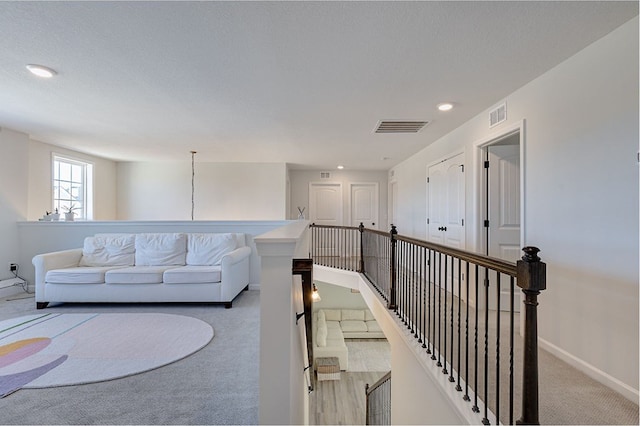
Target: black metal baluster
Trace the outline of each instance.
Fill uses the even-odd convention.
[[[462,269],[462,260],[458,258],[458,305],[457,328],[457,345],[458,349],[457,368],[457,381],[456,390],[460,392],[463,390],[460,383],[461,357],[461,299],[462,301],[461,286],[462,277],[461,273]]]
[[[479,299],[479,268],[477,264],[475,266],[475,310],[475,320],[474,343],[474,405],[472,408],[473,412],[479,413],[478,400],[478,395],[479,391],[478,386],[478,321]]]
[[[438,251],[438,284],[437,288],[438,292],[438,357],[437,366],[442,367],[441,359],[442,337],[441,311],[442,301],[442,290],[441,286],[442,278],[442,253]]]
[[[484,308],[485,312],[484,318],[485,322],[484,357],[484,416],[481,422],[485,425],[490,424],[488,417],[488,407],[489,403],[488,396],[488,361],[489,331],[488,327],[489,317],[489,275],[488,268],[485,266],[485,280],[484,278],[485,286],[485,304]]]
[[[499,424],[500,404],[500,335],[501,331],[500,316],[501,307],[500,298],[501,293],[500,272],[496,271],[496,299],[497,303],[496,308],[496,408],[495,412],[496,418],[496,424]]]
[[[443,367],[442,374],[448,374],[447,367],[447,310],[448,288],[447,274],[448,270],[449,256],[445,254],[444,269],[444,320],[444,324],[443,328],[444,330],[443,363]],[[441,291],[442,294],[442,288]]]
[[[418,339],[418,343],[423,343],[423,313],[424,298],[423,287],[423,271],[422,254],[425,248],[421,247],[417,247],[417,254],[418,275],[417,298],[417,321],[416,330]]]
[[[451,293],[450,291],[451,298],[450,321],[450,371],[449,382],[454,383],[455,379],[453,375],[454,355],[454,288],[455,284],[454,265],[454,259],[455,258],[451,257]]]
[[[433,336],[432,331],[433,325],[432,316],[432,300],[431,296],[432,292],[432,286],[434,281],[432,278],[432,268],[433,250],[429,249],[428,254],[428,280],[427,284],[428,296],[428,311],[427,309],[428,316],[427,321],[428,319],[427,332],[428,330],[427,354],[432,353],[431,348],[433,345]],[[432,359],[436,359],[433,356],[432,354]],[[433,300],[435,301],[435,297]]]
[[[427,302],[428,283],[427,266],[427,250],[424,246],[421,251],[422,255],[422,263],[421,272],[423,285],[423,289],[421,289],[422,299],[422,313],[421,317],[422,321],[422,335],[423,337],[422,348],[427,348],[427,311],[428,307]]]
[[[419,302],[420,304],[420,266],[419,262],[420,256],[419,257],[420,247],[412,244],[413,250],[413,260],[414,268],[413,275],[414,279],[413,292],[412,292],[414,299],[413,298],[414,313],[413,320],[414,336],[420,344],[419,324],[420,316]]]
[[[462,400],[471,401],[468,393],[469,385],[469,323],[469,306],[470,302],[469,289],[469,263],[467,260],[466,265],[466,281],[465,279],[466,287],[466,305],[465,328],[465,394]]]
[[[513,424],[513,410],[514,388],[514,317],[515,306],[514,305],[514,277],[510,277],[510,334],[509,377],[509,424]]]

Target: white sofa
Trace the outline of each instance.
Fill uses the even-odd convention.
[[[35,268],[35,298],[38,309],[42,309],[52,302],[103,302],[112,303],[163,302],[204,302],[221,303],[230,309],[234,298],[249,285],[249,259],[251,252],[242,233],[141,233],[137,234],[99,234],[85,238],[83,248],[73,249],[36,255],[32,262]]]
[[[316,358],[329,357],[337,357],[342,371],[348,370],[348,350],[344,339],[385,339],[384,334],[369,309],[319,309],[313,314],[312,329],[312,335],[314,366]]]

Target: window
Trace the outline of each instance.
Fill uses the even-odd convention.
[[[93,214],[92,207],[92,193],[93,165],[89,163],[69,158],[58,156],[53,156],[53,210],[57,209],[62,214],[72,209],[75,214],[75,219],[92,219]]]

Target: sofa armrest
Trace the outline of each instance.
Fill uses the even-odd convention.
[[[251,250],[248,246],[244,246],[238,248],[227,254],[222,257],[222,264],[223,270],[226,266],[228,267],[233,264],[235,264],[247,258],[251,255]]]
[[[251,247],[245,246],[236,249],[223,257],[221,265],[222,284],[221,293],[222,301],[229,302],[249,284],[249,260],[251,253]]]
[[[78,267],[82,255],[82,251],[81,247],[76,249],[72,249],[36,255],[32,260],[35,270],[35,286],[36,302],[47,302],[44,290],[45,278],[46,274],[49,270],[74,267]]]

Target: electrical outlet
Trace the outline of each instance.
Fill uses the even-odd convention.
[[[9,267],[10,272],[16,272],[18,268],[18,265],[15,263],[11,263],[10,262]]]

